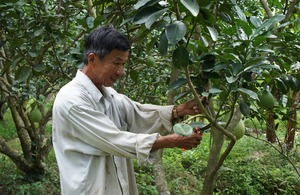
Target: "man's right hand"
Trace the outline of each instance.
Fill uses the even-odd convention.
[[[181,148],[189,150],[189,149],[196,148],[201,142],[203,134],[192,133],[190,136],[180,136],[176,134],[174,134],[158,137],[158,138],[154,143],[152,147],[152,151],[155,150],[165,148]]]

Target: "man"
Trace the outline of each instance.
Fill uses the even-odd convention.
[[[128,60],[130,45],[127,39],[114,28],[106,26],[92,31],[86,39],[84,55],[84,66],[82,70],[78,70],[75,78],[61,89],[57,95],[53,109],[53,144],[60,173],[61,189],[62,194],[69,195],[133,195],[138,194],[131,159],[138,159],[139,163],[150,162],[156,150],[162,148],[171,148],[176,147],[190,149],[197,146],[201,140],[201,136],[195,133],[188,137],[182,137],[175,134],[169,134],[163,137],[159,134],[166,134],[172,130],[172,119],[189,114],[201,113],[192,100],[176,107],[172,106],[159,106],[134,102],[124,95],[118,93],[110,87],[124,74],[124,64]]]

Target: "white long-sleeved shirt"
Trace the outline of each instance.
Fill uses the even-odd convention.
[[[61,192],[65,195],[133,195],[138,194],[136,184],[133,167],[131,159],[136,158],[140,163],[149,162],[151,158],[151,148],[160,133],[166,133],[171,130],[172,126],[171,120],[172,106],[159,106],[134,102],[124,95],[118,93],[110,87],[103,87],[102,94],[85,74],[78,70],[75,78],[61,89],[57,95],[54,103],[53,112],[53,144],[60,174]]]

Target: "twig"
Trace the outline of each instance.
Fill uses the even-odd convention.
[[[288,157],[289,156],[287,156],[281,151],[277,148],[271,143],[263,139],[261,139],[257,137],[255,137],[249,134],[245,134],[250,137],[266,143],[272,147],[273,148],[287,160],[292,166],[300,178],[300,173],[295,165]]]

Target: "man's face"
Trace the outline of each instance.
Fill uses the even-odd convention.
[[[114,49],[102,60],[100,60],[96,55],[94,59],[95,60],[93,68],[93,73],[92,80],[94,83],[98,88],[102,86],[102,85],[108,87],[113,85],[119,78],[123,76],[124,72],[124,65],[127,60],[129,55],[129,51],[125,51]]]

